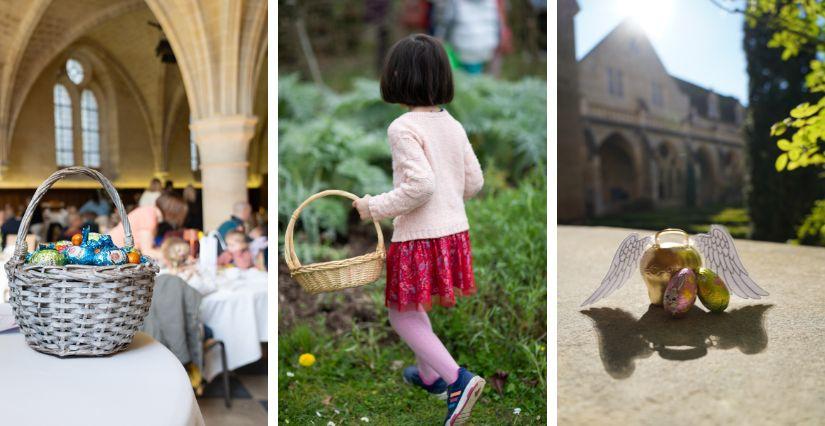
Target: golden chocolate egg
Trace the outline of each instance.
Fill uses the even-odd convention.
[[[701,265],[701,258],[697,250],[690,246],[687,233],[681,230],[669,228],[659,232],[655,235],[654,244],[643,253],[640,263],[640,271],[647,286],[650,303],[654,305],[662,305],[664,292],[672,276],[683,268],[698,269]],[[680,241],[671,241],[677,236]]]
[[[698,289],[698,296],[703,305],[712,312],[722,312],[727,308],[730,298],[730,294],[723,280],[712,270],[705,268],[700,268],[697,273]]]

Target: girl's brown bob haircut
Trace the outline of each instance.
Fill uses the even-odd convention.
[[[453,79],[449,59],[441,43],[433,37],[423,34],[414,34],[399,41],[391,48],[384,66],[380,81],[381,96],[385,102],[413,106],[428,106],[443,105],[452,101],[454,93]]]

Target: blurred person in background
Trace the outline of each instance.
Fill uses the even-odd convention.
[[[234,203],[233,207],[233,212],[230,218],[218,227],[218,232],[223,239],[231,231],[237,231],[246,234],[246,223],[250,220],[252,212],[251,205],[247,202],[242,201]]]
[[[249,243],[249,249],[255,262],[257,268],[263,270],[267,269],[268,261],[268,244],[267,225],[266,221],[260,221],[261,225],[254,227],[249,233],[249,238],[253,240]]]
[[[6,204],[4,208],[4,220],[0,228],[0,232],[2,235],[3,248],[6,244],[10,235],[16,235],[21,224],[23,210],[21,207],[15,208],[10,204]]]
[[[78,210],[80,214],[92,213],[96,216],[108,216],[112,212],[112,208],[101,190],[97,190],[94,197],[90,199]]]
[[[183,189],[183,197],[188,206],[188,214],[184,224],[184,228],[203,230],[203,222],[202,205],[199,199],[197,191],[191,183]]]
[[[166,194],[174,194],[175,192],[174,184],[172,180],[167,180],[165,184],[162,192]]]
[[[142,193],[138,202],[138,207],[154,206],[157,199],[160,197],[162,188],[161,181],[157,178],[153,178],[150,183],[149,188]]]
[[[61,237],[62,240],[71,240],[74,235],[82,232],[84,224],[84,218],[80,214],[76,212],[68,213],[67,220],[67,225],[62,234]]]
[[[165,221],[172,229],[180,228],[184,222],[188,209],[186,202],[178,196],[170,194],[162,194],[156,201],[155,205],[138,207],[128,214],[128,219],[130,223],[135,246],[142,254],[158,259],[162,258],[161,250],[156,245],[156,237],[165,235],[159,232],[159,225]],[[125,237],[122,222],[109,231],[113,242],[120,247],[125,246]]]
[[[447,42],[452,49],[460,69],[470,74],[479,74],[483,73],[488,62],[492,61],[497,51],[506,53],[512,50],[512,39],[510,31],[506,25],[505,12],[505,6],[502,0],[436,0],[434,4],[433,23],[435,36]]]
[[[38,204],[34,209],[30,223],[29,229],[29,233],[35,235],[39,241],[45,241],[46,235],[46,225],[44,216],[43,207]],[[31,202],[31,197],[27,197],[25,203],[27,207]]]
[[[88,227],[90,232],[94,232],[99,233],[101,228],[98,225],[97,220],[98,216],[93,212],[89,211],[90,212],[80,213],[83,220],[82,228]]]

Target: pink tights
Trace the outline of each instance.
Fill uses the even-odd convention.
[[[433,331],[427,313],[422,310],[408,311],[402,312],[389,308],[389,321],[393,328],[416,355],[420,377],[425,384],[431,384],[440,377],[448,384],[454,383],[457,378],[459,366]]]

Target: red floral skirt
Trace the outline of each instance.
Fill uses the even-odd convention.
[[[454,306],[456,302],[456,295],[463,296],[474,294],[476,290],[472,265],[472,258],[469,231],[458,233],[439,238],[414,240],[391,243],[387,256],[387,273],[385,295],[385,305],[389,308],[400,311],[418,310],[422,309],[429,310],[433,303],[446,307]]]

